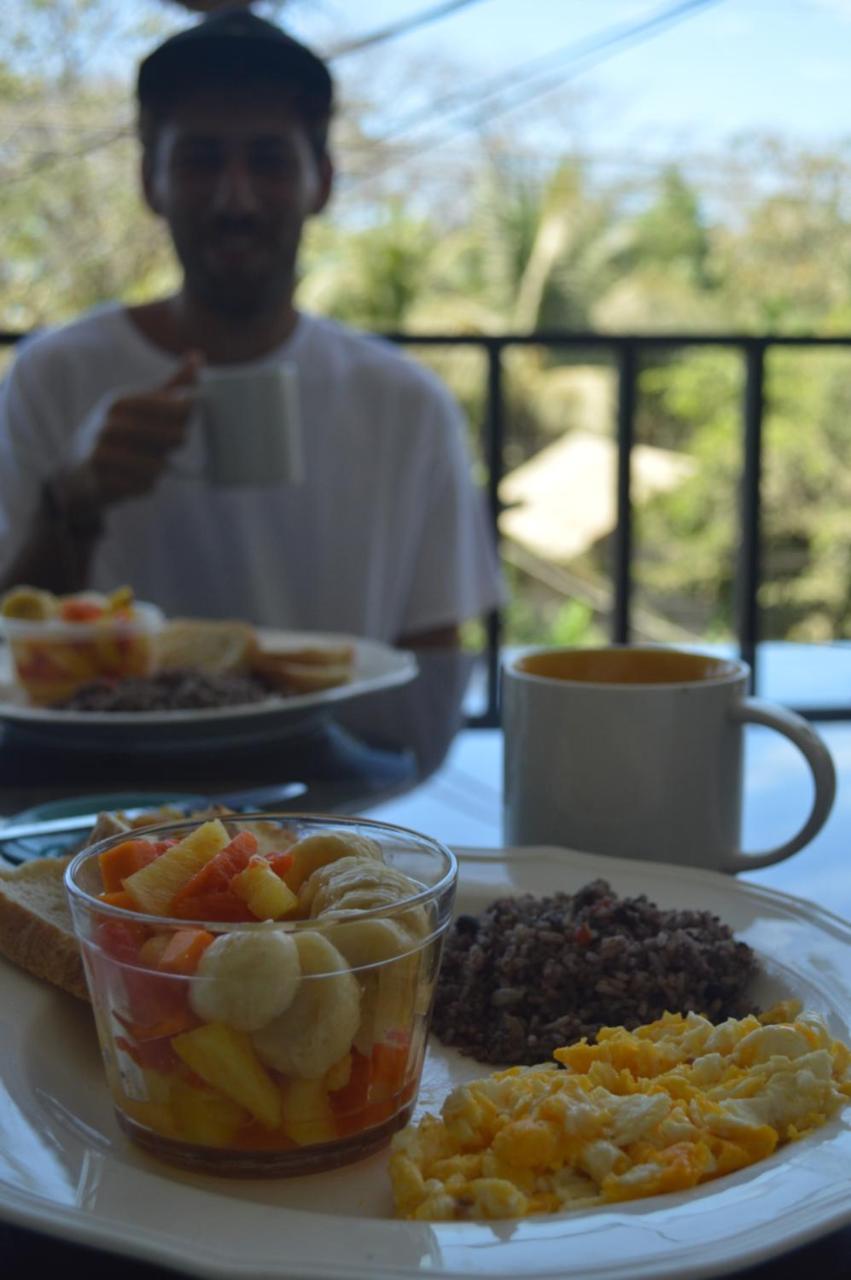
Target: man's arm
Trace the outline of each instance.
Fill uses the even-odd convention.
[[[186,391],[194,384],[201,358],[193,352],[166,384],[150,392],[120,397],[109,406],[90,458],[74,467],[54,474],[43,482],[36,511],[23,546],[0,577],[0,590],[22,582],[61,594],[81,590],[86,586],[93,554],[103,530],[105,511],[111,504],[143,494],[153,488],[161,476],[171,451],[183,441],[192,406],[192,397]]]
[[[94,548],[102,530],[102,512],[85,495],[85,479],[72,474],[68,477],[58,477],[44,485],[30,534],[22,548],[0,578],[0,590],[6,591],[17,584],[25,583],[61,594],[72,593],[85,588]]]
[[[403,636],[398,642],[398,647],[406,649],[457,649],[460,644],[460,631],[457,625],[453,624]]]

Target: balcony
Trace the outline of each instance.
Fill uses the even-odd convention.
[[[752,666],[752,690],[788,704],[813,721],[851,719],[851,676],[846,648],[839,636],[821,646],[766,639],[760,593],[764,584],[763,481],[766,458],[767,364],[775,353],[792,350],[851,352],[851,336],[775,336],[734,333],[690,334],[623,334],[538,332],[492,335],[391,333],[386,336],[428,358],[429,351],[474,351],[483,362],[484,376],[477,444],[489,510],[497,531],[506,526],[506,458],[512,438],[506,383],[508,362],[515,351],[536,348],[579,362],[591,359],[609,370],[614,380],[614,407],[610,443],[613,460],[605,474],[613,490],[598,503],[611,513],[611,529],[600,528],[608,562],[608,587],[598,590],[597,612],[607,621],[608,639],[617,644],[644,637],[639,622],[643,606],[636,599],[636,470],[642,487],[642,450],[649,466],[653,460],[638,437],[637,426],[641,402],[640,375],[645,365],[675,353],[710,349],[727,353],[740,366],[738,483],[726,499],[734,512],[736,553],[733,588],[733,636],[715,643],[719,650],[736,652]],[[499,652],[506,639],[503,617],[497,614],[486,619],[484,647],[485,671],[480,700],[470,715],[471,725],[497,725]],[[813,653],[819,653],[818,675],[822,693],[813,698]],[[23,334],[0,332],[0,346],[12,346]],[[678,641],[708,644],[706,637],[684,635]],[[664,488],[667,482],[658,476],[648,482]],[[598,450],[607,437],[596,435]]]

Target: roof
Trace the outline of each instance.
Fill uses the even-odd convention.
[[[617,523],[616,494],[617,445],[611,438],[582,430],[569,432],[504,477],[500,489],[501,502],[511,508],[502,512],[499,523],[502,535],[515,541],[542,558],[558,562],[569,562],[615,529]],[[645,445],[635,445],[632,451],[632,502],[639,504],[655,494],[673,490],[695,471],[695,460],[676,452]]]

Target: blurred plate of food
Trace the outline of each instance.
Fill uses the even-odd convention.
[[[28,738],[119,750],[221,746],[294,732],[345,701],[410,681],[418,671],[415,656],[377,641],[344,634],[263,629],[239,620],[165,619],[154,607],[136,601],[125,588],[103,597],[91,592],[62,598],[27,587],[6,594],[0,607],[0,628],[8,644],[0,652],[0,717]]]
[[[672,1280],[717,1277],[770,1260],[851,1222],[849,1106],[809,1117],[806,1091],[823,1092],[831,1072],[847,1077],[848,1057],[838,1044],[851,1035],[851,925],[813,904],[718,873],[586,855],[563,848],[461,850],[454,931],[439,978],[437,1033],[459,1025],[451,1010],[467,982],[466,1045],[431,1036],[413,1123],[443,1114],[458,1119],[448,1138],[430,1122],[433,1142],[395,1144],[395,1170],[386,1151],[329,1173],[273,1181],[177,1178],[134,1150],[118,1129],[101,1070],[89,1008],[13,963],[0,962],[0,995],[9,1031],[0,1049],[5,1089],[0,1099],[0,1132],[15,1133],[15,1159],[0,1167],[0,1220],[210,1280],[239,1276],[363,1280],[459,1279],[462,1275],[537,1280]],[[509,1031],[518,1009],[573,1020],[572,1036],[603,1024],[620,1028],[611,1043],[624,1059],[615,1073],[601,1052],[596,1063],[551,1069],[554,1082],[593,1070],[612,1087],[633,1074],[641,1087],[625,1089],[621,1110],[663,1129],[682,1178],[607,1200],[598,1193],[607,1176],[589,1156],[578,1176],[556,1179],[557,1207],[518,1202],[517,1211],[503,1217],[489,1193],[515,1169],[519,1186],[536,1191],[528,1140],[501,1152],[493,1176],[471,1186],[480,1157],[477,1125],[524,1086],[523,1066],[490,1092],[492,1106],[475,1109],[474,1081],[490,1080],[505,1050],[479,1037],[508,1034],[522,1063],[530,1040]],[[734,1124],[721,1144],[654,1117],[670,1073],[698,1129],[717,1112],[723,1081],[732,1079]],[[776,1150],[767,1142],[693,1186],[684,1153],[713,1145],[729,1157],[742,1134],[768,1137],[779,1131]],[[682,1011],[710,1000],[712,1020],[687,1013],[686,1038],[674,1012],[636,1053],[641,1024],[669,1003],[672,982]],[[620,1156],[641,1174],[656,1149],[622,1131]],[[548,1008],[556,965],[564,966],[564,1007]],[[660,1074],[658,1057],[672,1051],[669,1068],[690,1036],[690,1061]],[[466,940],[475,939],[486,964],[465,965]],[[766,1081],[796,1078],[796,1089],[765,1092]],[[588,1106],[576,1111],[591,1140],[597,1135]],[[588,1003],[588,979],[597,965],[606,970]],[[470,1151],[441,1153],[438,1142],[468,1143]],[[493,969],[499,998],[478,990]],[[438,1166],[423,1180],[415,1169],[430,1160],[429,1144]],[[545,1094],[533,1074],[528,1096]],[[415,1168],[401,1167],[397,1156],[406,1151]],[[754,1120],[755,1099],[769,1108]]]

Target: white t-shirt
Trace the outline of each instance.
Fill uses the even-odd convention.
[[[110,506],[94,558],[89,586],[103,590],[130,583],[139,598],[155,601],[170,615],[242,617],[265,626],[349,632],[392,642],[405,635],[478,616],[502,602],[501,578],[480,492],[472,482],[461,413],[440,380],[385,341],[354,332],[330,320],[302,314],[292,336],[271,359],[285,359],[296,365],[305,461],[304,484],[216,488],[173,464],[150,494]],[[58,330],[34,337],[24,344],[0,391],[0,572],[4,572],[27,538],[46,477],[90,452],[107,404],[118,395],[156,388],[175,371],[178,361],[146,339],[123,307],[111,303]]]

